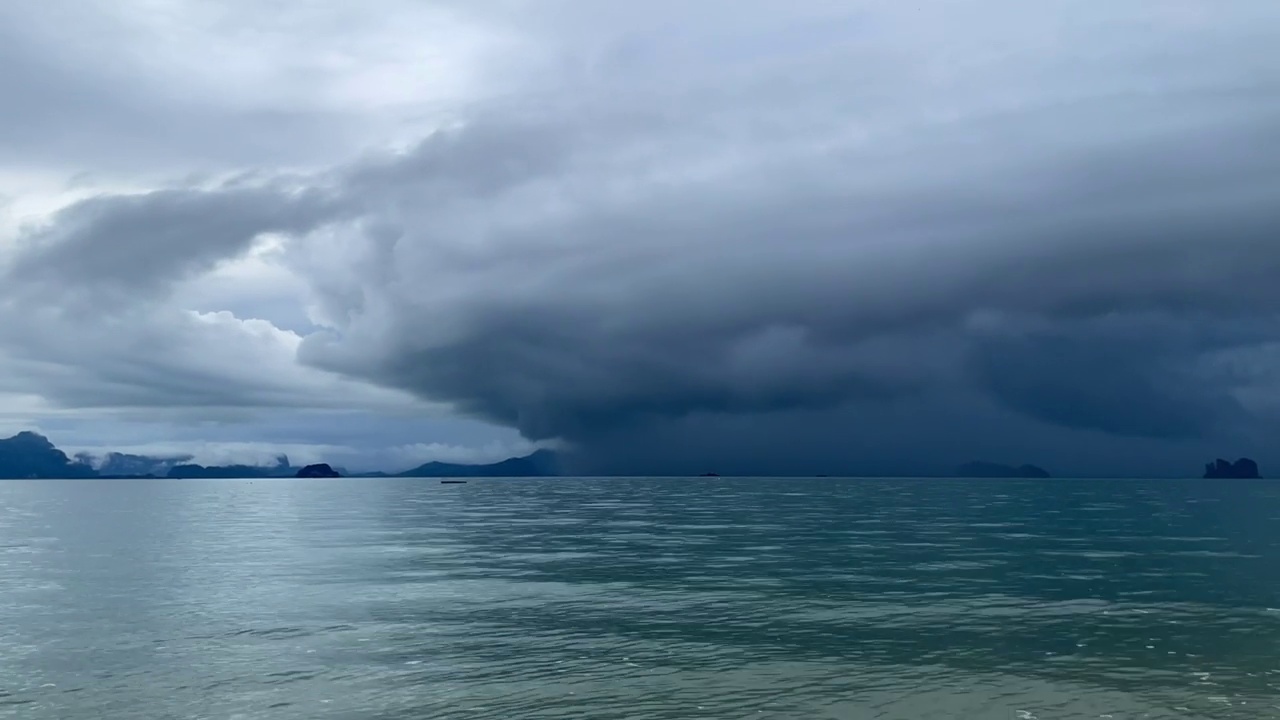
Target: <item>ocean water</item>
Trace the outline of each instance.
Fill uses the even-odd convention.
[[[1280,483],[1183,481],[560,479],[472,481],[464,486],[412,480],[223,481],[0,481],[0,719],[278,719],[827,718],[1046,720],[1065,718],[1280,718]]]

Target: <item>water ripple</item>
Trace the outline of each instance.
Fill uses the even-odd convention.
[[[880,718],[885,719],[1280,718],[1280,487],[1264,483],[1022,481],[567,480],[477,481],[456,488],[409,481],[0,483],[0,659],[0,718],[293,718],[406,720],[410,718]]]

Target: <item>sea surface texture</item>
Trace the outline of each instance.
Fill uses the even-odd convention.
[[[45,719],[623,719],[715,718],[1037,720],[1069,718],[1280,719],[1280,483],[1236,481],[594,479],[437,481],[355,479],[302,481],[0,481],[0,718]]]

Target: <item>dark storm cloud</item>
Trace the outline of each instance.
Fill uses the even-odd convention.
[[[293,190],[275,185],[251,187],[226,185],[211,189],[169,189],[130,195],[103,195],[79,201],[55,213],[47,226],[27,232],[20,240],[20,251],[8,271],[9,284],[16,286],[32,282],[70,294],[103,290],[137,299],[152,290],[164,288],[246,251],[254,240],[266,233],[302,234],[338,216],[342,206],[323,190],[312,188]]]
[[[1118,328],[1077,327],[1075,323],[1065,322],[1049,327],[978,342],[971,359],[975,380],[997,400],[1032,417],[1067,427],[1093,429],[1116,435],[1180,439],[1200,437],[1242,411],[1238,403],[1208,379],[1196,375],[1186,360],[1196,356],[1197,348],[1181,346],[1156,324],[1137,319]]]
[[[413,198],[419,201],[437,202],[446,197],[466,197],[480,199],[532,178],[550,175],[561,169],[575,148],[569,142],[573,134],[586,132],[568,123],[553,124],[532,116],[515,121],[498,118],[482,118],[465,128],[443,129],[432,134],[401,155],[370,158],[343,172],[351,193],[373,200],[381,198]]]
[[[979,454],[1035,452],[996,460],[1124,463],[1125,452],[1168,453],[1182,463],[1219,441],[1248,437],[1277,424],[1270,377],[1222,360],[1223,356],[1259,358],[1280,338],[1280,202],[1280,69],[1269,56],[1271,6],[1247,2],[1212,15],[1135,1],[1089,7],[1057,1],[1033,12],[1023,3],[989,0],[971,13],[949,3],[856,5],[751,3],[732,16],[728,4],[591,5],[590,13],[565,13],[569,5],[481,6],[478,17],[501,17],[531,35],[527,93],[459,109],[455,121],[412,148],[285,180],[94,199],[68,207],[27,237],[10,267],[15,282],[73,285],[94,299],[124,288],[154,291],[241,253],[263,232],[289,235],[288,263],[309,284],[320,325],[297,350],[302,363],[451,405],[466,415],[516,428],[530,439],[566,438],[580,448],[585,468],[683,468],[713,456],[776,472],[934,470]]]
[[[519,428],[531,438],[561,437],[584,442],[622,426],[633,430],[692,415],[738,415],[840,407],[957,387],[974,387],[1007,407],[1043,422],[1119,435],[1182,438],[1208,434],[1242,412],[1227,382],[1191,370],[1199,356],[1213,349],[1265,338],[1220,338],[1212,323],[1280,311],[1280,289],[1267,279],[1280,273],[1280,208],[1266,199],[1280,194],[1280,156],[1260,150],[1280,146],[1277,106],[1265,97],[1237,104],[1238,117],[1192,111],[1192,121],[1162,127],[1157,103],[1149,106],[1151,137],[1118,143],[1104,131],[1065,155],[1051,147],[994,142],[987,152],[1016,152],[1017,162],[1008,164],[965,155],[962,126],[917,141],[930,152],[909,151],[893,159],[919,165],[925,181],[893,179],[863,185],[845,175],[866,154],[778,164],[769,177],[723,178],[719,186],[651,190],[648,195],[523,227],[489,226],[481,244],[457,246],[483,262],[452,265],[448,242],[405,231],[400,282],[378,290],[380,315],[356,319],[346,331],[360,340],[308,339],[303,359],[456,405],[464,412]],[[521,174],[498,193],[486,183],[487,196],[536,196],[546,176]],[[409,283],[402,270],[416,267],[444,292]],[[1036,130],[1041,138],[1070,129],[1075,113]],[[1046,121],[1033,116],[998,120],[1010,130]],[[1114,316],[1125,320],[1122,331],[1089,324]],[[359,335],[365,320],[382,329],[375,337]],[[999,317],[1034,319],[1026,330]],[[407,156],[404,168],[419,168],[417,156]],[[486,241],[504,253],[486,254]]]

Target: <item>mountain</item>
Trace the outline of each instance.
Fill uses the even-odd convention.
[[[279,476],[276,468],[241,465],[219,466],[204,466],[196,464],[183,464],[174,467],[168,471],[166,477],[173,479],[238,479],[261,478]]]
[[[180,464],[187,463],[192,459],[190,455],[171,457],[154,457],[150,456],[110,452],[96,465],[99,476],[153,476],[164,477],[174,467]],[[76,456],[86,462],[91,459],[86,455],[82,454]]]
[[[0,478],[47,478],[66,479],[95,477],[97,473],[91,466],[82,462],[74,462],[63,452],[54,446],[45,436],[25,430],[12,437],[0,440]]]
[[[1050,473],[1043,469],[1034,465],[1026,464],[1017,467],[1013,466],[981,461],[974,461],[961,465],[956,472],[957,477],[974,478],[1051,478]]]
[[[157,477],[177,479],[244,479],[278,477],[330,477],[347,475],[344,470],[321,463],[301,468],[292,467],[286,455],[279,455],[272,466],[235,465],[205,466],[190,462],[191,456],[154,457],[113,452],[97,457],[82,453],[71,459],[43,435],[25,430],[10,438],[0,440],[0,479],[51,479]],[[470,465],[434,462],[397,475],[377,472],[362,474],[369,477],[542,477],[558,475],[558,459],[552,451],[541,450],[527,456],[484,465]]]
[[[225,466],[204,466],[196,464],[183,464],[172,467],[165,476],[170,478],[193,479],[243,479],[277,477],[295,477],[299,469],[291,466],[287,455],[277,455],[275,466],[254,466],[237,464]]]
[[[1220,458],[1206,465],[1203,477],[1207,479],[1261,479],[1258,465],[1254,460],[1247,458],[1240,458],[1234,463]]]
[[[341,474],[329,465],[324,463],[319,463],[305,466],[296,472],[295,477],[300,478],[336,478],[341,477]]]
[[[430,462],[408,471],[399,473],[399,477],[545,477],[557,475],[558,459],[552,450],[539,450],[525,457],[511,458],[497,463],[476,465],[436,462]]]

